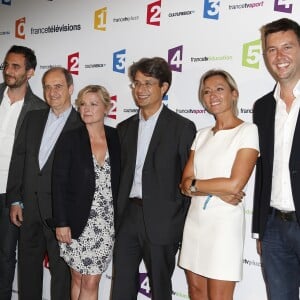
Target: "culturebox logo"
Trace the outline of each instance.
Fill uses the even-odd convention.
[[[204,4],[203,17],[204,18],[216,20],[220,19],[219,18],[220,0],[204,0]]]
[[[68,71],[72,74],[77,75],[79,74],[79,52],[78,52],[68,55],[67,60],[67,67]]]
[[[174,48],[169,49],[168,52],[168,63],[172,71],[181,72],[182,72],[182,62],[183,50],[183,46],[181,45]]]
[[[95,30],[106,31],[107,17],[107,7],[103,7],[95,11],[94,16],[94,28]]]
[[[21,18],[16,20],[15,23],[15,37],[21,39],[25,39],[25,30],[26,18],[24,17]]]
[[[107,116],[109,118],[116,120],[117,116],[117,96],[115,95],[110,97],[112,98],[111,99],[112,107]]]
[[[274,3],[274,11],[276,11],[286,13],[292,13],[293,5],[294,0],[275,0]]]
[[[125,71],[126,53],[126,49],[123,49],[113,53],[113,70],[114,72],[123,73],[124,75]]]
[[[146,23],[150,25],[156,26],[160,26],[161,10],[161,0],[160,0],[149,4],[147,7],[147,12]]]
[[[251,41],[247,43],[243,44],[242,61],[242,66],[255,69],[259,69],[259,67],[260,59],[262,55],[261,40],[259,39],[257,40]]]

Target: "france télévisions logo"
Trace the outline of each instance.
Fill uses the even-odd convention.
[[[97,30],[106,31],[107,17],[107,7],[103,7],[95,11],[94,16],[94,29]]]
[[[5,5],[9,5],[10,7],[11,3],[11,0],[1,0],[1,4]]]
[[[174,48],[169,49],[168,52],[168,63],[172,71],[181,72],[182,72],[182,62],[183,50],[183,46],[181,45]]]
[[[293,5],[294,0],[275,0],[274,3],[274,11],[276,11],[286,13],[292,13]]]
[[[219,18],[220,0],[205,0],[204,3],[203,17],[209,19],[211,19],[218,20]]]
[[[67,60],[67,67],[68,71],[72,74],[77,75],[79,74],[79,52],[78,52],[68,55]]]
[[[147,16],[146,23],[150,25],[159,26],[160,26],[161,10],[161,0],[160,0],[149,4],[147,7]]]
[[[113,70],[114,72],[123,73],[124,75],[125,71],[126,53],[126,49],[123,49],[113,53]]]
[[[15,23],[15,37],[21,39],[25,39],[25,28],[26,18],[24,17],[21,18],[16,20]]]

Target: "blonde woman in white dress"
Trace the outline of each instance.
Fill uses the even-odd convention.
[[[244,206],[242,201],[244,194],[243,190],[249,179],[254,168],[259,152],[257,127],[253,124],[245,122],[237,117],[237,102],[239,93],[236,83],[230,74],[222,70],[210,70],[201,77],[199,93],[201,102],[208,112],[215,117],[215,125],[199,130],[191,148],[191,154],[183,173],[181,188],[184,194],[192,196],[191,203],[186,220],[180,257],[179,265],[186,270],[186,274],[189,290],[190,300],[232,300],[236,282],[242,280],[242,266],[244,239]]]

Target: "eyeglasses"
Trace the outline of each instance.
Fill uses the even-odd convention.
[[[138,81],[135,81],[131,83],[130,86],[133,89],[140,89],[138,88],[145,87],[147,90],[151,90],[154,85],[159,84],[159,82],[146,81],[145,83],[142,83]]]

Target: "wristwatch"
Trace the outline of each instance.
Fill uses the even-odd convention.
[[[196,179],[193,179],[191,184],[190,188],[189,188],[192,193],[197,192],[196,183]]]

